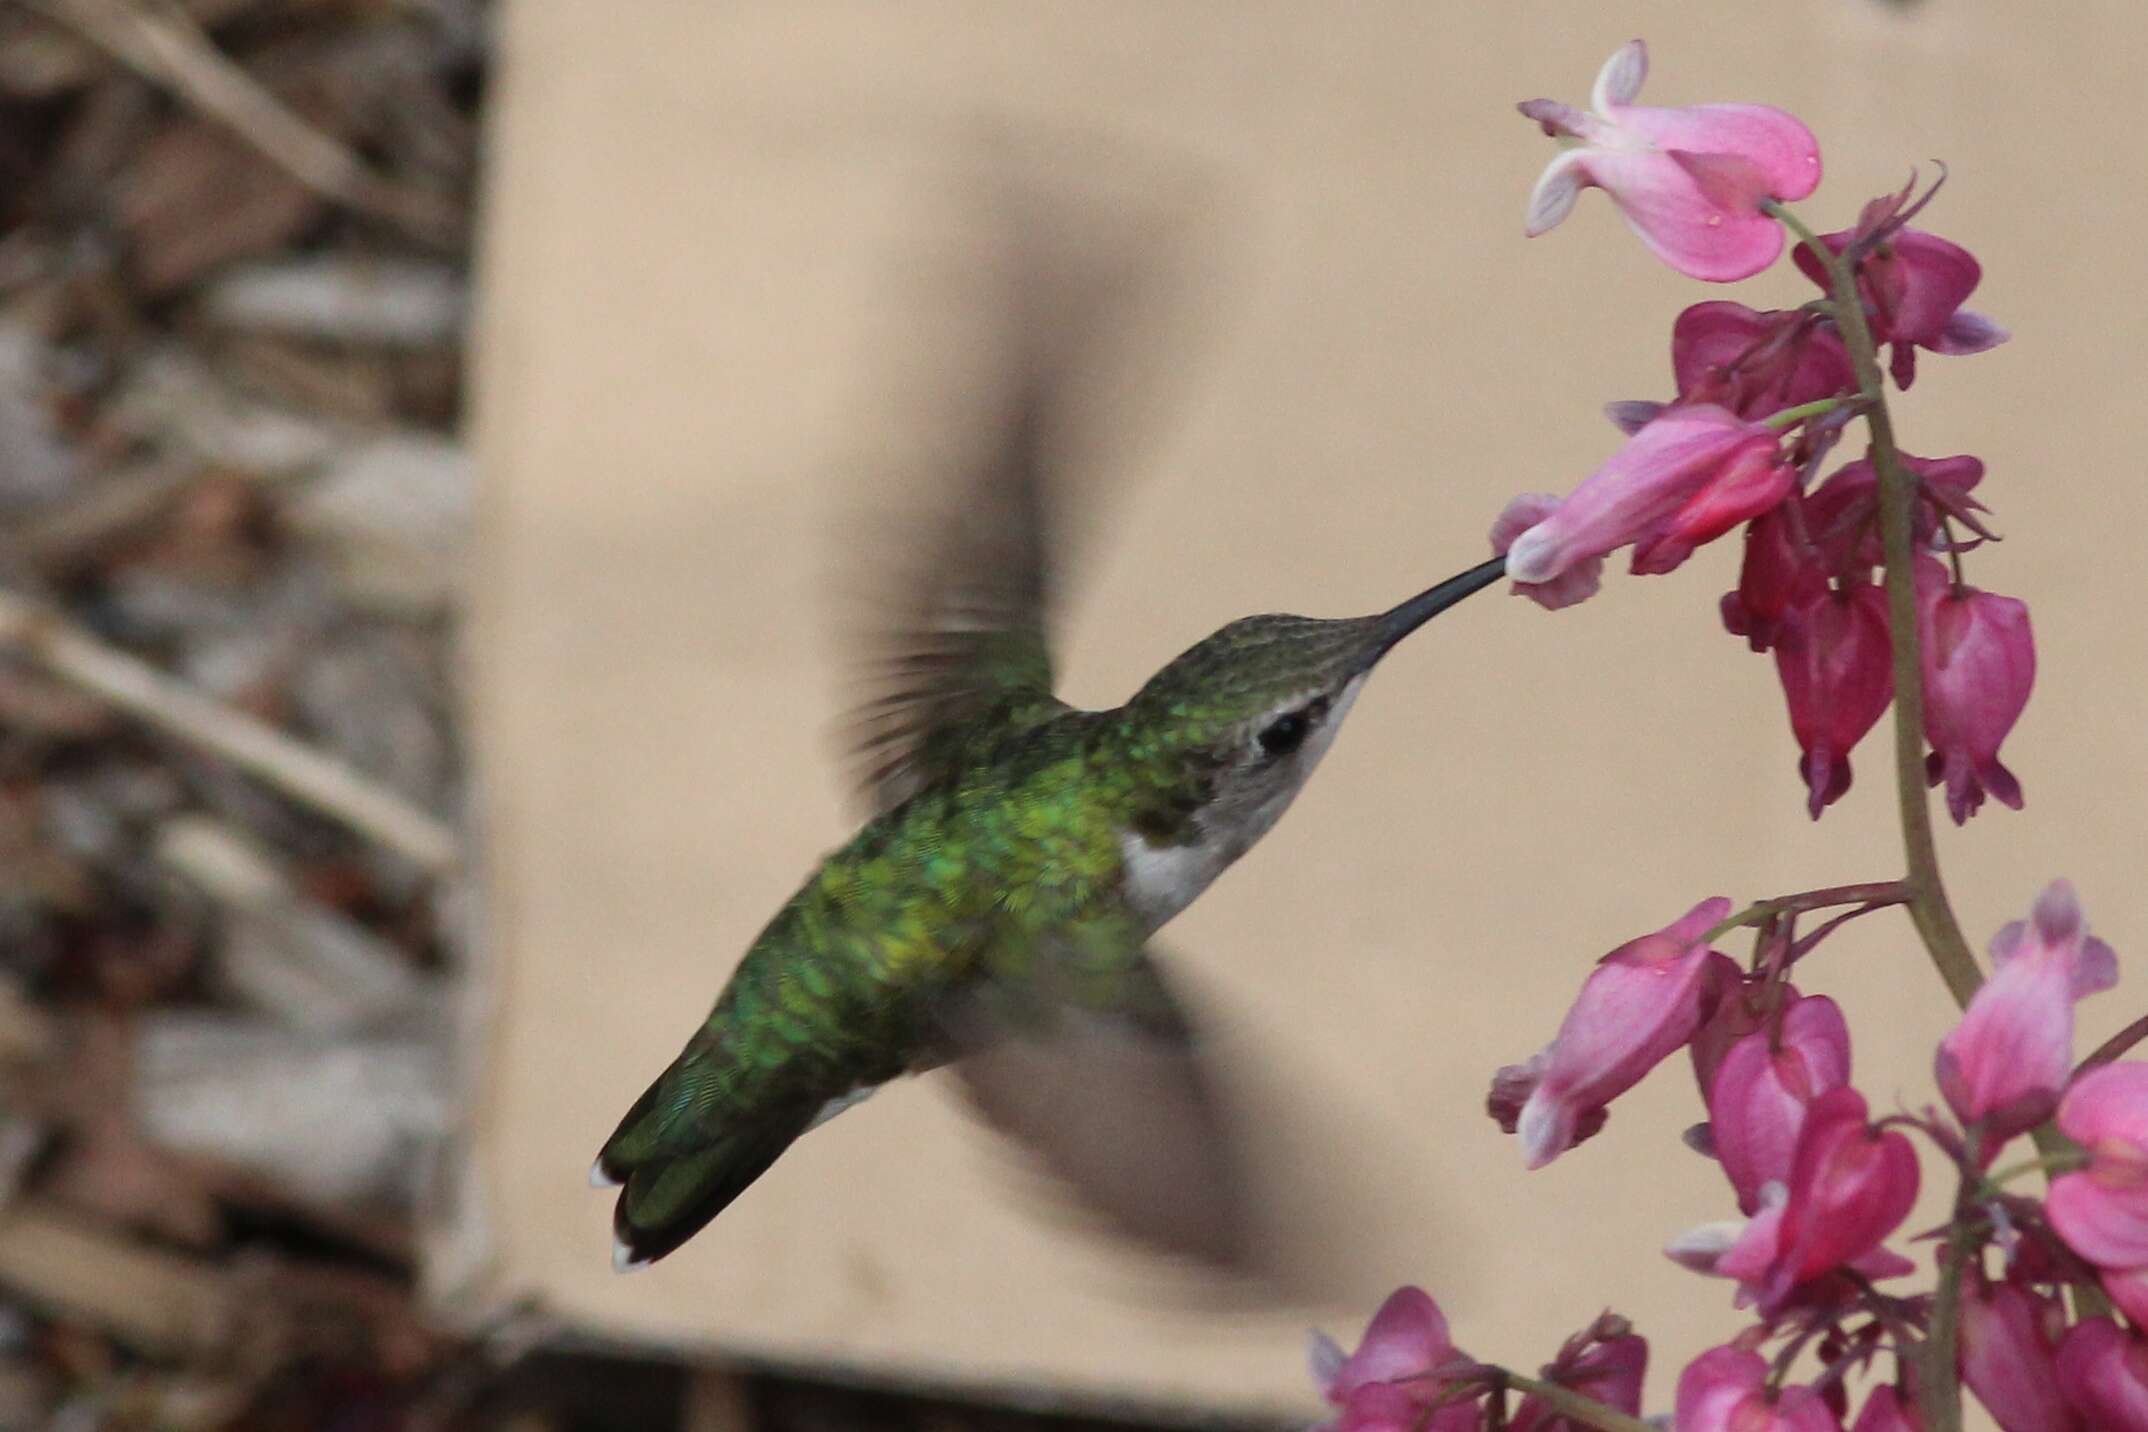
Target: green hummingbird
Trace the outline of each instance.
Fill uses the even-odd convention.
[[[1032,352],[1019,371],[997,436],[918,571],[873,667],[875,691],[854,722],[872,817],[823,862],[758,935],[687,1045],[624,1116],[593,1164],[592,1185],[616,1188],[614,1267],[628,1271],[670,1254],[745,1191],[797,1139],[897,1076],[950,1066],[979,1110],[1112,1223],[1147,1243],[1227,1265],[1241,1261],[1247,1229],[1229,1129],[1184,1003],[1171,989],[1150,939],[1277,822],[1326,752],[1377,662],[1429,619],[1502,576],[1503,557],[1476,566],[1373,616],[1335,619],[1263,614],[1231,622],[1169,662],[1120,707],[1080,710],[1056,698],[1047,628],[1055,573],[1053,464],[1065,365]]]

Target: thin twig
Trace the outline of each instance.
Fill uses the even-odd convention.
[[[2074,1073],[2074,1078],[2102,1065],[2116,1061],[2136,1046],[2148,1040],[2148,1015],[2144,1015],[2123,1028],[2083,1060]]]
[[[1652,1424],[1554,1383],[1499,1369],[1500,1379],[1508,1386],[1538,1401],[1566,1419],[1607,1432],[1656,1432]]]
[[[166,0],[24,0],[25,4],[74,31],[232,131],[300,183],[333,200],[386,219],[430,245],[454,242],[461,228],[459,209],[448,197],[393,182],[373,171],[352,149],[308,123],[221,52],[184,10]]]
[[[54,675],[96,695],[128,713],[209,750],[309,806],[438,874],[450,870],[460,860],[460,840],[448,825],[330,757],[203,694],[50,615],[16,595],[0,591],[0,648],[16,647]]]

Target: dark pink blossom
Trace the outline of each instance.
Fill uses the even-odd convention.
[[[1495,1080],[1494,1114],[1499,1115],[1502,1089],[1509,1101],[1526,1089],[1510,1123],[1502,1117],[1502,1126],[1518,1134],[1528,1168],[1541,1167],[1577,1142],[1587,1122],[1692,1037],[1720,988],[1737,973],[1729,959],[1701,944],[1703,936],[1730,912],[1731,901],[1720,897],[1704,901],[1664,930],[1635,939],[1607,954],[1588,977],[1551,1044],[1525,1065],[1503,1068]]]
[[[1883,1384],[1872,1389],[1850,1432],[1923,1432],[1924,1424],[1911,1396],[1905,1391],[1892,1385]]]
[[[1756,1287],[1763,1313],[1785,1305],[1794,1289],[1872,1254],[1909,1214],[1920,1182],[1915,1152],[1904,1133],[1871,1128],[1865,1098],[1854,1089],[1839,1086],[1818,1097],[1809,1107],[1796,1146],[1779,1221],[1771,1227],[1764,1222],[1767,1208],[1753,1220],[1741,1241],[1717,1263],[1715,1271]]]
[[[1672,338],[1672,361],[1679,404],[1714,403],[1746,419],[1761,419],[1784,409],[1857,390],[1846,348],[1833,328],[1812,315],[1798,310],[1758,311],[1731,301],[1709,301],[1687,307],[1675,320]]]
[[[1776,432],[1711,405],[1671,408],[1636,432],[1612,457],[1545,516],[1515,536],[1507,550],[1510,576],[1520,583],[1546,583],[1621,546],[1635,544],[1634,570],[1652,572],[1670,571],[1693,548],[1778,504],[1794,486],[1794,473],[1782,459]]]
[[[1544,1370],[1544,1378],[1631,1416],[1638,1417],[1648,1357],[1648,1344],[1619,1318],[1607,1314],[1597,1325],[1568,1341],[1553,1364]],[[1529,1396],[1519,1405],[1508,1424],[1510,1432],[1587,1432],[1583,1426],[1545,1406],[1536,1396]]]
[[[1454,1387],[1453,1372],[1473,1365],[1451,1342],[1446,1321],[1435,1301],[1420,1288],[1408,1285],[1393,1292],[1371,1319],[1356,1351],[1346,1356],[1332,1340],[1317,1331],[1311,1335],[1310,1359],[1313,1376],[1324,1398],[1341,1412],[1317,1432],[1473,1432],[1479,1425],[1479,1412],[1472,1399],[1464,1398],[1427,1416],[1427,1411]]]
[[[2066,1319],[2058,1302],[2012,1281],[1993,1285],[1974,1274],[1965,1281],[1959,1327],[1959,1362],[1962,1378],[2005,1432],[2089,1432],[2062,1394],[2054,1352]]]
[[[1777,1030],[1759,1029],[1740,1040],[1728,1053],[1714,1079],[1708,1103],[1712,1147],[1737,1193],[1740,1209],[1749,1215],[1760,1211],[1762,1188],[1771,1181],[1787,1183],[1808,1110],[1818,1097],[1847,1083],[1850,1075],[1849,1032],[1838,1005],[1824,996],[1796,999],[1786,1007]]]
[[[1561,222],[1586,186],[1605,189],[1632,230],[1666,263],[1691,277],[1728,282],[1755,274],[1776,260],[1784,241],[1781,226],[1760,209],[1767,199],[1795,200],[1812,193],[1822,173],[1817,144],[1807,127],[1782,110],[1752,104],[1711,104],[1674,109],[1632,105],[1648,72],[1644,42],[1634,40],[1610,57],[1595,81],[1588,113],[1548,99],[1525,101],[1518,108],[1550,134],[1580,140],[1549,163],[1532,192],[1526,231],[1533,238]]]
[[[1821,562],[1831,574],[1861,574],[1883,561],[1878,519],[1876,470],[1868,455],[1837,470],[1805,498],[1806,531],[1819,550]],[[1919,497],[1912,507],[1913,538],[1920,549],[1931,546],[1943,513],[1976,525],[1985,507],[1968,494],[1984,476],[1984,463],[1973,455],[1925,458],[1901,453],[1902,464],[1919,480]]]
[[[2016,810],[2024,803],[2019,783],[1998,758],[1999,749],[2025,707],[2034,684],[2036,660],[2027,607],[2019,600],[1951,584],[1941,564],[1927,557],[1918,561],[1917,578],[1922,671],[1925,686],[1924,729],[1928,743],[1927,778],[1932,785],[1944,784],[1949,811],[1956,823],[1965,823],[1988,794]]]
[[[2148,1328],[2148,1265],[2123,1269],[2102,1269],[2101,1274],[2102,1289],[2138,1328]]]
[[[1805,522],[1805,500],[1793,491],[1781,505],[1749,522],[1745,531],[1739,586],[1721,599],[1720,612],[1725,627],[1732,634],[1745,637],[1753,652],[1771,650],[1779,637],[1785,616],[1801,594],[1809,598],[1826,577],[1810,544],[1796,535]]]
[[[2148,1432],[2148,1342],[2138,1332],[2128,1333],[2106,1316],[2083,1321],[2067,1333],[2057,1352],[2058,1379],[2065,1396],[2094,1432]]]
[[[1987,318],[1962,307],[1981,280],[1981,268],[1974,256],[1958,245],[1930,233],[1895,225],[1891,209],[1876,217],[1873,205],[1857,228],[1822,236],[1822,242],[1838,256],[1856,244],[1858,285],[1875,343],[1893,345],[1890,364],[1895,383],[1906,390],[1914,381],[1916,348],[1957,356],[1985,351],[2006,341],[2008,333]],[[1829,287],[1825,269],[1802,245],[1793,256],[1800,269],[1824,288]]]
[[[2054,1229],[2080,1256],[2107,1270],[2137,1270],[2148,1266],[2148,1062],[2127,1061],[2100,1066],[2079,1077],[2068,1090],[2058,1109],[2058,1128],[2088,1152],[2088,1166],[2055,1179],[2046,1198],[2046,1213]]]
[[[1772,1399],[1766,1388],[1768,1363],[1756,1353],[1734,1346],[1717,1347],[1700,1355],[1684,1369],[1678,1382],[1674,1425],[1678,1432],[1841,1432],[1841,1423],[1816,1392],[1803,1386],[1785,1387]]]
[[[1849,789],[1852,778],[1849,753],[1885,712],[1893,697],[1892,649],[1884,590],[1865,581],[1835,588],[1809,575],[1804,590],[1785,607],[1777,626],[1773,650],[1793,732],[1801,752],[1798,769],[1808,788],[1808,813],[1815,819]]]
[[[1959,1024],[1940,1043],[1935,1062],[1936,1082],[1959,1120],[1983,1127],[1982,1155],[1988,1165],[2004,1141],[2043,1122],[2055,1110],[2072,1069],[2076,1001],[2116,984],[2116,956],[2108,945],[2089,935],[2071,883],[2058,879],[2039,895],[2029,920],[2007,924],[1991,942],[1994,976],[1977,991]]]

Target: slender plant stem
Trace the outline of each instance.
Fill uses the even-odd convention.
[[[1728,917],[1710,930],[1699,943],[1707,944],[1738,928],[1761,923],[1776,916],[1844,905],[1902,903],[1908,896],[1903,882],[1887,881],[1824,888],[1756,902]]]
[[[1783,409],[1760,420],[1762,426],[1772,429],[1784,429],[1813,417],[1825,414],[1841,406],[1847,400],[1837,397],[1817,400],[1800,405]]]
[[[1498,1374],[1508,1386],[1538,1401],[1555,1412],[1573,1421],[1608,1432],[1657,1432],[1651,1424],[1559,1385],[1501,1369]]]
[[[2075,1072],[2075,1078],[2092,1069],[2117,1060],[2136,1046],[2148,1040],[2148,1015],[2143,1015],[2118,1032],[2083,1060]]]
[[[1939,869],[1923,770],[1923,696],[1917,620],[1912,521],[1917,481],[1901,461],[1893,432],[1875,345],[1851,264],[1833,252],[1787,208],[1770,200],[1766,208],[1790,229],[1827,272],[1835,320],[1849,353],[1863,399],[1878,487],[1893,665],[1896,782],[1907,869],[1904,880],[1910,917],[1951,995],[1965,1008],[1983,978],[1947,899]]]
[[[1919,1409],[1928,1432],[1960,1432],[1962,1415],[1958,1361],[1959,1324],[1963,1275],[1975,1244],[1970,1219],[1980,1157],[1980,1131],[1973,1125],[1967,1132],[1966,1154],[1947,1237],[1939,1256],[1938,1276],[1919,1373]]]

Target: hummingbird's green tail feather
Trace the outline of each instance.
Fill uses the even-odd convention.
[[[614,1216],[614,1265],[620,1272],[638,1268],[665,1256],[688,1240],[750,1186],[811,1124],[816,1110],[811,1107],[757,1118],[688,1151],[658,1153],[638,1158],[625,1152],[646,1139],[646,1112],[639,1103],[598,1159],[596,1173],[621,1185]]]

